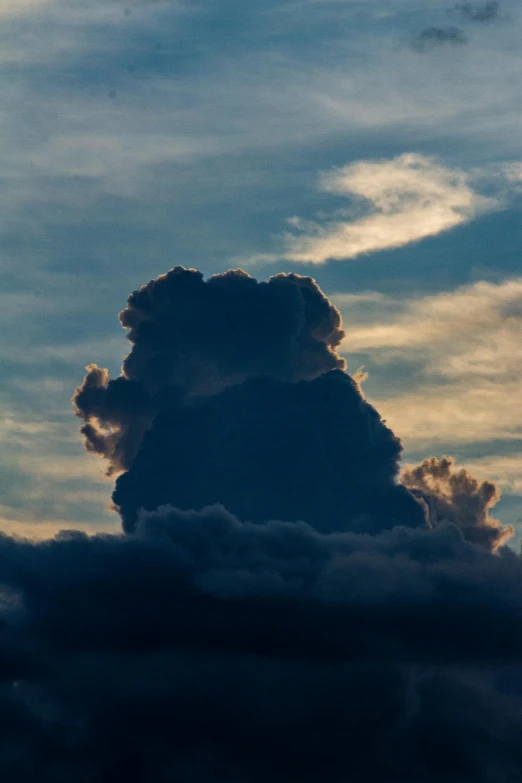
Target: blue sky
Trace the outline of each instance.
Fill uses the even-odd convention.
[[[522,112],[522,14],[516,2],[459,4],[420,0],[189,1],[124,1],[0,0],[1,235],[0,354],[2,362],[0,488],[0,528],[42,536],[63,526],[94,530],[118,528],[120,518],[107,506],[113,479],[104,478],[102,462],[85,453],[70,400],[90,361],[117,372],[129,346],[116,317],[131,291],[177,264],[196,267],[208,275],[239,265],[260,280],[283,270],[312,275],[342,311],[347,334],[343,347],[350,371],[366,367],[365,393],[404,442],[406,463],[432,455],[455,454],[459,464],[500,483],[504,496],[495,510],[503,522],[522,523],[522,145],[520,139]]]

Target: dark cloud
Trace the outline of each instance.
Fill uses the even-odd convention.
[[[210,395],[250,377],[268,375],[287,381],[313,378],[328,370],[345,367],[345,363],[336,350],[343,336],[340,314],[326,298],[312,279],[293,274],[274,276],[266,283],[259,283],[241,270],[216,275],[205,281],[199,271],[177,267],[132,294],[119,318],[133,346],[123,365],[123,374],[112,382],[106,371],[91,365],[83,384],[77,391],[74,399],[77,414],[87,422],[82,430],[87,439],[87,448],[108,458],[111,472],[130,467],[143,434],[156,412],[171,407],[172,401]]]
[[[478,5],[470,2],[459,2],[454,5],[451,11],[459,14],[464,18],[469,20],[481,22],[490,22],[500,17],[500,4],[495,0],[489,0],[482,5]]]
[[[128,468],[118,477],[114,496],[125,524],[122,534],[92,536],[68,531],[39,544],[0,535],[0,779],[11,783],[37,779],[51,783],[149,783],[261,783],[293,780],[362,783],[509,783],[522,774],[522,560],[502,545],[509,532],[488,516],[498,494],[493,484],[477,481],[447,458],[429,460],[397,477],[401,445],[345,371],[336,350],[342,335],[340,317],[311,279],[280,275],[263,285],[236,271],[205,282],[197,272],[177,269],[133,294],[121,318],[134,344],[119,379],[110,380],[106,371],[92,366],[74,401],[85,422],[88,449],[107,457],[114,469]]]
[[[466,43],[467,39],[462,29],[451,26],[445,27],[430,26],[411,38],[410,43],[411,47],[416,51],[421,52],[443,45],[461,45]]]
[[[261,523],[268,519],[304,520],[321,530],[380,529],[398,524],[423,524],[426,510],[396,481],[401,444],[362,396],[358,386],[342,369],[346,364],[336,351],[343,336],[340,315],[311,278],[280,274],[261,284],[240,270],[212,277],[206,283],[199,272],[177,268],[131,295],[120,319],[133,346],[119,378],[110,381],[107,371],[92,365],[74,400],[78,415],[84,417],[87,448],[108,458],[112,469],[128,468],[118,479],[113,499],[120,510],[126,531],[133,528],[140,508],[152,510],[166,503],[185,509],[199,509],[217,502],[243,518]]]
[[[0,699],[0,717],[7,728],[0,765],[3,781],[27,779],[101,781],[135,780],[260,781],[273,780],[430,781],[507,780],[522,768],[520,700],[510,675],[522,652],[522,570],[518,556],[506,549],[496,556],[465,540],[459,528],[448,523],[433,530],[400,528],[374,535],[348,533],[324,535],[305,524],[274,522],[263,524],[243,523],[218,506],[194,513],[167,507],[141,515],[136,531],[128,536],[63,535],[56,540],[37,544],[0,538],[0,578],[13,599],[4,613],[5,624],[19,634],[33,654],[15,674],[7,667]]]
[[[425,510],[405,488],[396,484],[401,443],[384,424],[375,409],[364,400],[356,383],[342,370],[334,370],[308,381],[291,384],[268,378],[251,379],[220,394],[174,406],[158,415],[146,436],[130,470],[118,478],[113,498],[120,510],[126,530],[133,530],[140,507],[151,510],[167,503],[186,509],[198,509],[219,502],[244,519],[260,522],[270,519],[301,520],[309,522],[322,531],[356,529],[375,531],[398,523],[417,525],[424,524]]]

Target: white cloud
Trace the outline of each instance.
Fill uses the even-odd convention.
[[[344,343],[348,351],[379,353],[381,359],[402,356],[410,358],[416,353],[425,359],[427,372],[452,379],[470,376],[508,380],[515,375],[522,375],[522,357],[519,350],[522,340],[522,276],[496,284],[480,281],[452,292],[445,292],[411,301],[402,314],[358,328],[349,329]]]
[[[504,173],[506,178],[508,182],[517,183],[522,183],[522,162],[513,162],[504,166]]]
[[[484,442],[494,440],[522,440],[522,382],[518,379],[510,384],[486,382],[479,384],[472,380],[441,386],[427,383],[418,386],[410,392],[394,396],[379,398],[376,405],[380,413],[396,433],[400,436],[407,448],[427,450],[438,448],[440,444],[456,446],[480,441],[484,450]]]
[[[463,171],[443,166],[431,158],[409,152],[390,160],[360,161],[334,170],[322,176],[320,186],[323,191],[347,197],[365,210],[363,216],[355,216],[353,204],[349,209],[338,212],[334,219],[320,222],[304,221],[293,217],[288,222],[301,233],[285,234],[283,256],[291,260],[319,264],[331,259],[351,259],[363,254],[402,246],[440,233],[473,219],[484,212],[501,208],[501,203],[498,199],[481,195],[473,189],[469,175]]]
[[[503,489],[509,493],[518,494],[522,494],[522,452],[512,455],[506,455],[488,456],[480,459],[469,461],[465,461],[465,467],[475,476],[480,479],[488,479],[498,484]]]
[[[53,0],[0,0],[0,15],[5,15],[14,16],[29,12],[32,10],[38,10],[44,6],[50,4]]]
[[[350,328],[349,305],[346,319],[348,323],[344,347],[346,353],[368,353],[367,367],[371,373],[372,364],[393,366],[393,362],[405,360],[418,362],[421,367],[419,384],[404,393],[379,395],[378,409],[410,447],[423,448],[435,443],[466,443],[496,439],[522,439],[522,276],[496,284],[481,281],[458,289],[395,305],[396,312],[383,317],[383,305],[376,299],[373,314],[373,322]]]

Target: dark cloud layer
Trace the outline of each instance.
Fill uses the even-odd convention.
[[[411,38],[410,43],[412,47],[415,51],[422,52],[444,45],[461,45],[466,43],[467,39],[463,31],[459,28],[452,26],[445,27],[431,26],[423,30]]]
[[[522,768],[520,680],[511,673],[522,653],[522,570],[518,556],[505,549],[498,557],[467,541],[457,527],[448,523],[433,530],[398,528],[376,535],[346,533],[324,535],[305,524],[269,522],[264,525],[240,522],[219,506],[193,513],[167,507],[142,515],[135,533],[128,536],[63,535],[57,540],[38,544],[0,539],[0,577],[11,598],[3,613],[10,658],[3,664],[0,706],[4,744],[0,765],[3,780],[161,781],[285,781],[293,778],[306,781],[507,781]]]
[[[119,475],[114,496],[125,526],[122,534],[92,536],[65,531],[53,540],[36,543],[0,535],[0,780],[12,783],[38,779],[50,783],[150,783],[256,783],[297,781],[349,783],[512,783],[522,774],[522,559],[502,544],[510,533],[488,515],[498,496],[495,486],[456,470],[451,458],[431,459],[397,477],[401,444],[365,399],[336,352],[342,333],[339,315],[310,278],[280,275],[263,285],[238,271],[204,281],[198,272],[176,269],[132,295],[121,319],[134,344],[119,379],[92,365],[74,399],[89,449],[106,457]]]

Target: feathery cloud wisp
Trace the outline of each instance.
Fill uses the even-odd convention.
[[[440,233],[471,220],[482,213],[500,208],[500,201],[495,198],[482,196],[472,188],[469,175],[463,170],[446,168],[432,158],[416,154],[407,153],[390,160],[361,161],[327,172],[320,180],[321,190],[348,198],[352,201],[351,208],[339,210],[332,219],[324,222],[306,221],[293,217],[288,222],[300,233],[287,233],[284,238],[285,248],[282,255],[290,260],[319,264],[331,259],[351,259],[366,253],[399,247]],[[355,217],[353,202],[363,204],[367,212]]]
[[[516,277],[497,284],[482,281],[456,289],[407,302],[395,301],[390,313],[382,317],[383,304],[377,300],[380,312],[371,323],[346,329],[345,351],[362,354],[370,351],[373,363],[380,365],[406,360],[418,362],[422,368],[419,385],[402,393],[390,395],[379,401],[379,407],[390,422],[411,445],[432,442],[461,443],[502,438],[510,440],[522,438],[522,360],[519,348],[522,337],[522,278]],[[347,314],[350,305],[344,305],[341,298],[333,298]]]

